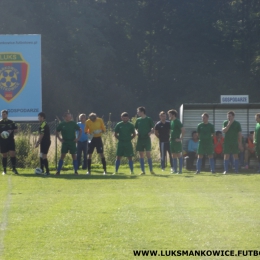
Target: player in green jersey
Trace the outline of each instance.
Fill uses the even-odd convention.
[[[257,123],[256,124],[255,130],[254,133],[254,137],[253,141],[254,139],[255,149],[255,153],[258,159],[259,165],[258,173],[260,173],[260,113],[258,113],[255,115],[255,119]]]
[[[202,159],[204,155],[208,155],[210,164],[212,174],[213,173],[215,173],[215,168],[213,156],[214,152],[213,141],[213,137],[215,133],[214,125],[208,122],[209,118],[209,117],[208,113],[203,113],[202,116],[202,123],[198,124],[197,129],[198,134],[199,138],[198,150],[197,169],[196,174],[199,174],[201,170]]]
[[[147,116],[146,115],[146,111],[145,107],[138,107],[137,110],[137,115],[140,117],[136,119],[135,128],[137,131],[138,136],[136,149],[139,153],[141,170],[142,170],[141,175],[144,175],[145,173],[144,156],[145,152],[148,159],[148,163],[151,175],[152,174],[154,174],[153,170],[151,154],[151,140],[150,136],[153,132],[154,124],[151,118]]]
[[[129,121],[129,116],[127,112],[122,112],[121,117],[122,121],[118,123],[115,127],[115,130],[114,135],[116,139],[118,139],[116,155],[117,155],[115,165],[115,173],[113,174],[117,174],[120,165],[121,159],[123,156],[128,158],[129,167],[132,175],[133,173],[133,165],[132,156],[134,155],[133,150],[132,142],[131,141],[136,135],[135,129],[133,124]]]
[[[168,115],[169,119],[171,122],[170,144],[171,154],[172,154],[173,166],[172,172],[181,174],[182,172],[183,161],[182,152],[182,141],[184,136],[185,130],[182,123],[180,121],[177,117],[178,112],[176,110],[172,109],[168,111]],[[177,171],[177,157],[179,161],[179,171]]]
[[[72,121],[72,117],[71,113],[67,112],[65,113],[64,114],[64,119],[65,121],[60,123],[57,128],[56,131],[56,135],[62,144],[61,151],[61,156],[58,164],[58,168],[56,174],[56,175],[60,175],[60,173],[66,153],[67,154],[69,150],[72,157],[74,170],[76,175],[78,174],[77,171],[78,167],[77,160],[77,151],[76,144],[80,138],[82,133],[82,131],[78,124],[76,122]],[[78,137],[76,139],[76,131],[79,131]],[[62,138],[60,137],[59,132],[61,132]]]
[[[233,118],[235,118],[235,114],[232,110],[227,113],[227,120],[223,122],[223,126],[222,130],[225,135],[224,144],[224,170],[223,174],[227,174],[228,170],[229,160],[230,154],[234,154],[233,155],[235,166],[235,172],[238,173],[238,167],[239,163],[238,156],[239,150],[243,151],[242,142],[242,131],[240,123]]]

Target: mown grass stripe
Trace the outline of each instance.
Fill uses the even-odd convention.
[[[7,183],[8,183],[7,195],[5,201],[4,199],[4,204],[2,216],[2,219],[0,227],[0,258],[3,254],[4,250],[4,239],[7,228],[8,222],[8,214],[10,209],[11,201],[12,183],[11,176],[6,176],[8,179]]]

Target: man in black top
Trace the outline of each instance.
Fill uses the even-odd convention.
[[[50,135],[50,130],[48,125],[46,121],[46,116],[44,112],[40,112],[38,115],[38,119],[41,124],[39,128],[39,137],[37,142],[36,143],[35,147],[38,147],[40,143],[40,163],[42,171],[43,173],[44,171],[44,166],[46,170],[45,175],[50,175],[48,161],[47,156],[51,142]]]
[[[3,169],[3,173],[1,174],[5,175],[6,174],[7,162],[7,156],[9,151],[10,158],[12,165],[13,172],[18,175],[18,173],[16,169],[16,161],[15,148],[14,133],[17,133],[18,129],[16,123],[11,120],[8,119],[8,111],[6,110],[1,110],[2,120],[0,120],[0,134],[4,131],[10,132],[8,138],[4,139],[5,138],[0,137],[0,142],[1,152],[3,157],[2,159]]]
[[[170,121],[166,120],[166,113],[163,111],[159,113],[160,122],[159,120],[155,125],[155,135],[158,137],[159,141],[160,152],[161,160],[161,167],[164,172],[165,168],[165,159],[168,151],[169,156],[169,160],[171,165],[171,168],[173,168],[172,164],[170,148],[170,141],[169,143],[170,135]]]

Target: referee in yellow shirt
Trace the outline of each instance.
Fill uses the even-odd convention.
[[[95,113],[89,113],[89,118],[86,122],[85,129],[85,133],[90,134],[88,135],[93,135],[93,137],[89,144],[88,149],[88,171],[86,174],[90,175],[91,173],[91,160],[95,147],[97,152],[100,156],[102,161],[104,173],[103,173],[105,176],[106,172],[106,162],[103,151],[103,144],[101,136],[106,130],[106,128],[102,119],[98,117]],[[89,140],[91,139],[90,137]]]

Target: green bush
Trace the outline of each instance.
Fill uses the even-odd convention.
[[[17,166],[21,168],[34,168],[38,166],[39,166],[39,158],[38,149],[34,148],[36,142],[37,136],[33,133],[31,131],[30,125],[27,125],[26,129],[22,131],[18,132],[18,133],[15,138],[16,148],[16,150]]]
[[[16,147],[17,167],[22,168],[32,168],[39,167],[39,148],[34,148],[36,141],[38,137],[38,132],[33,132],[31,124],[23,124],[22,123],[18,124],[19,130],[15,137]],[[102,138],[104,146],[104,154],[108,165],[114,165],[115,159],[116,157],[117,141],[114,136],[113,123],[109,120],[106,124],[107,131],[102,135]],[[57,155],[57,160],[59,160],[61,153],[61,144],[58,140],[57,145],[57,152],[55,145],[53,150],[49,151],[48,155],[49,165],[50,169],[56,169],[56,153]],[[151,154],[154,164],[159,163],[160,161],[159,152],[159,148],[158,143],[156,138],[152,135],[152,149]],[[73,168],[71,155],[67,154],[64,160],[64,169],[69,169]],[[139,155],[136,151],[137,137],[132,140],[134,150],[133,163],[139,163]],[[92,156],[92,165],[101,165],[101,160],[99,155],[95,151]],[[122,158],[121,165],[128,164],[127,158]],[[133,117],[131,121],[134,125],[137,118]],[[21,125],[23,127],[19,127]]]

